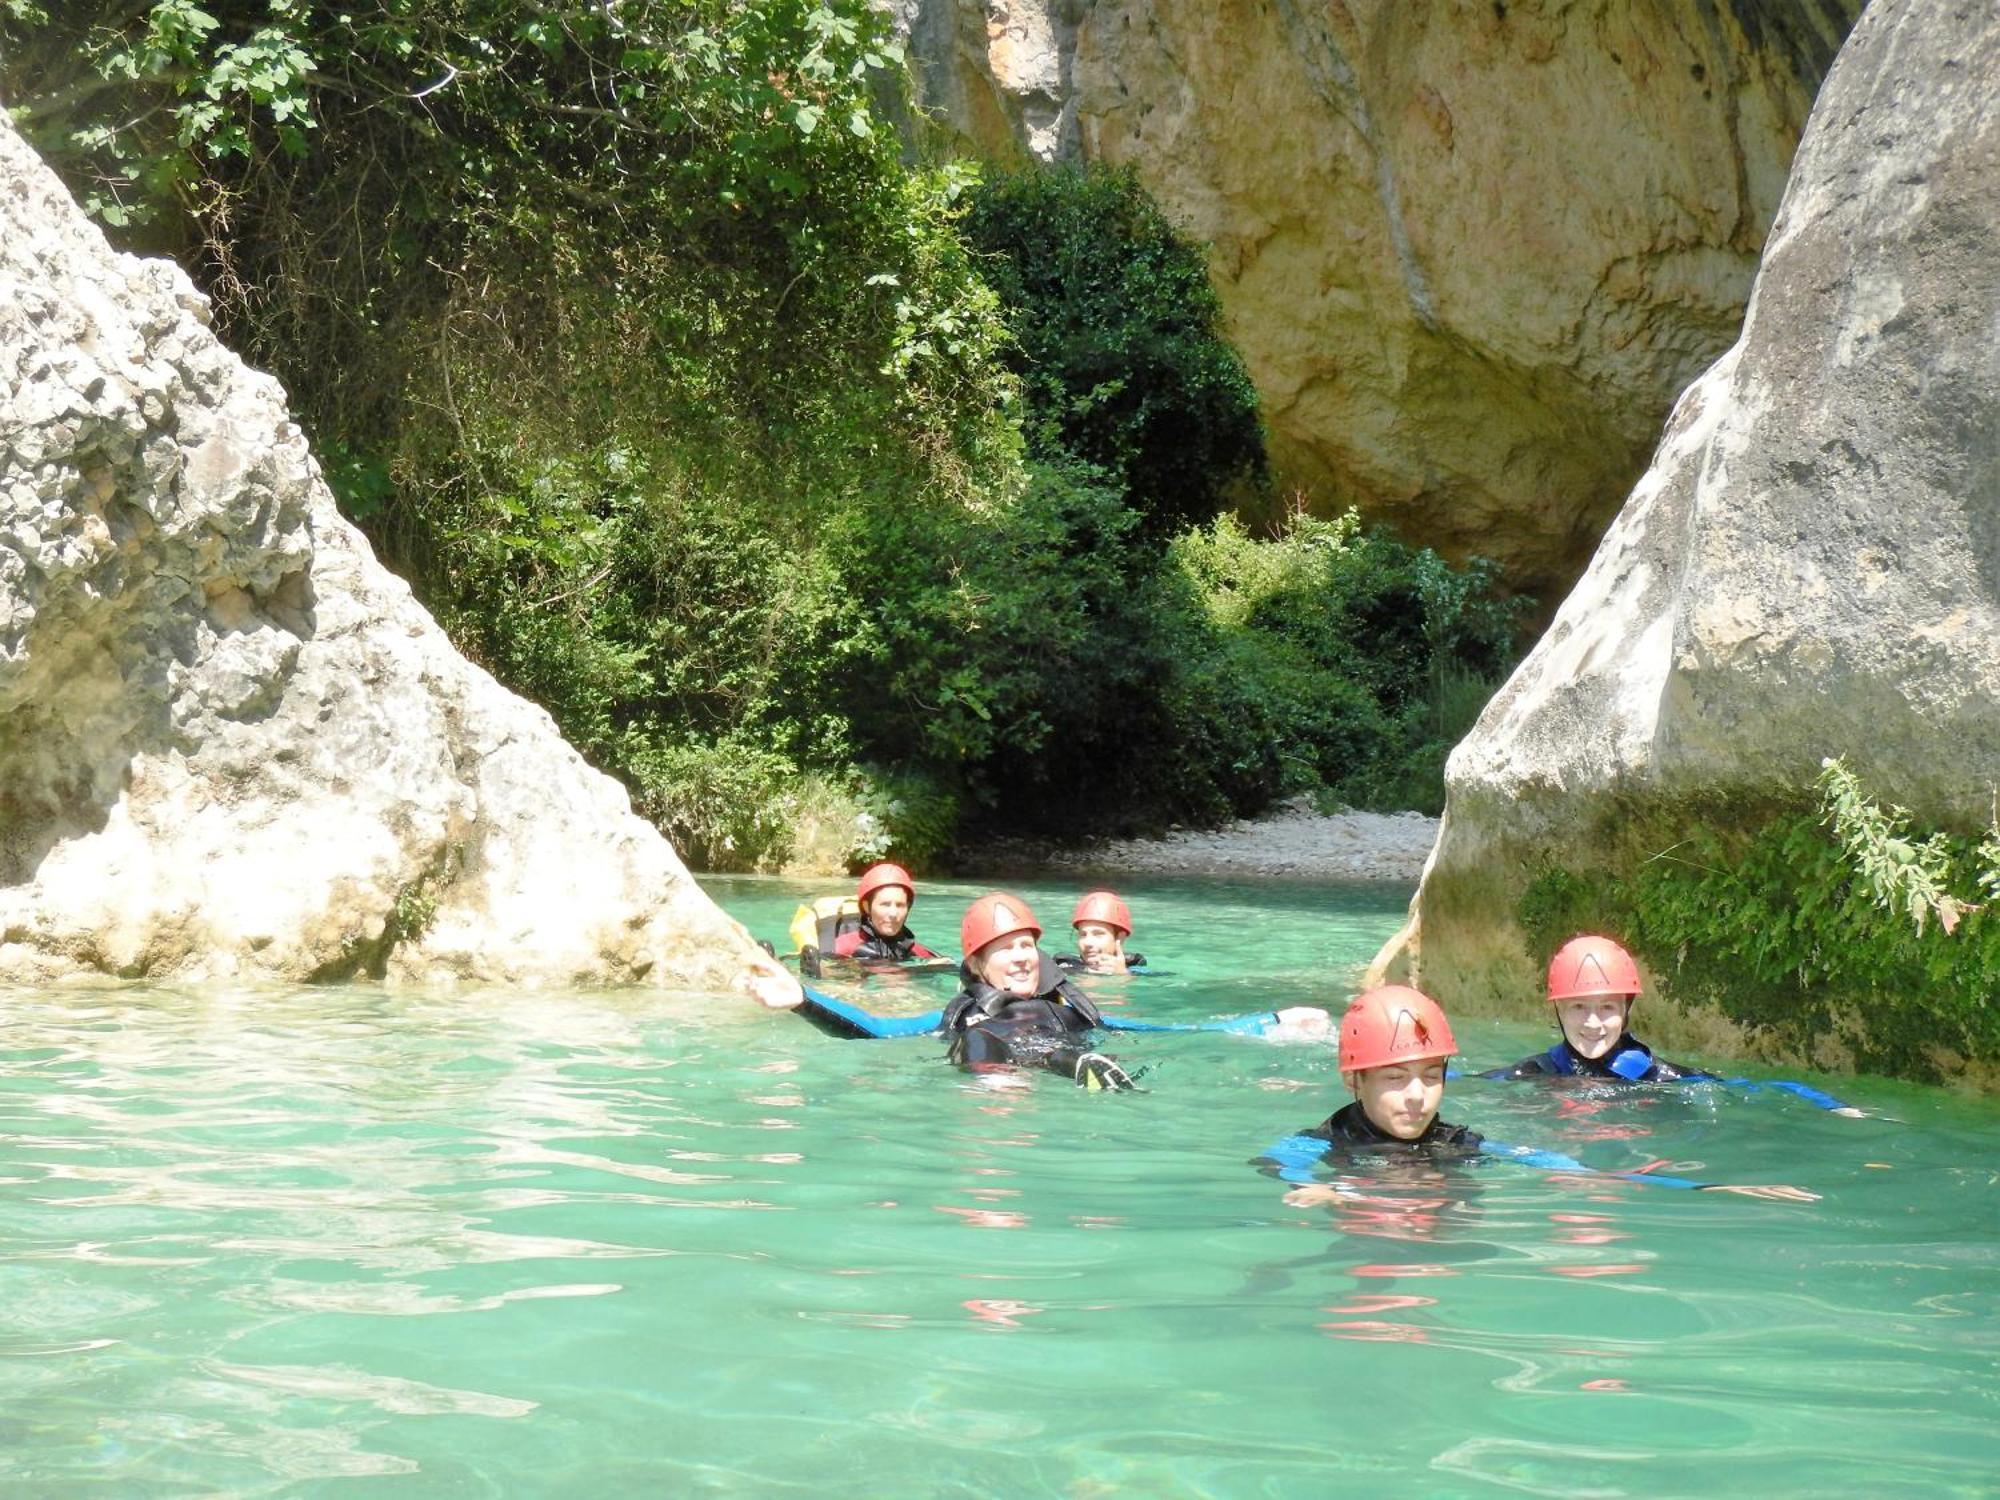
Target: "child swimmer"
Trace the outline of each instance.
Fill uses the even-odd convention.
[[[857,884],[857,902],[863,916],[858,928],[839,935],[832,953],[868,963],[901,962],[939,957],[917,940],[906,924],[915,896],[914,882],[904,867],[883,861],[865,869]]]
[[[1633,1005],[1642,988],[1636,961],[1622,945],[1602,935],[1581,935],[1564,944],[1550,960],[1546,993],[1562,1035],[1552,1047],[1511,1065],[1475,1075],[1481,1079],[1511,1081],[1542,1077],[1572,1077],[1644,1083],[1726,1083],[1756,1088],[1749,1080],[1725,1079],[1659,1058],[1628,1030]],[[1768,1086],[1788,1091],[1832,1113],[1863,1119],[1865,1113],[1824,1092],[1799,1083],[1775,1079]]]
[[[1055,961],[1064,971],[1122,975],[1145,966],[1145,955],[1126,952],[1124,945],[1132,933],[1132,917],[1125,901],[1112,891],[1099,889],[1082,895],[1074,909],[1071,922],[1078,954],[1058,956]]]
[[[1322,1160],[1344,1161],[1371,1155],[1414,1157],[1442,1163],[1491,1156],[1539,1169],[1590,1174],[1657,1186],[1728,1192],[1750,1197],[1795,1202],[1817,1201],[1817,1195],[1789,1186],[1712,1184],[1649,1173],[1600,1173],[1562,1154],[1490,1141],[1466,1127],[1440,1120],[1447,1062],[1456,1045],[1442,1009],[1429,997],[1407,986],[1389,985],[1366,991],[1351,1003],[1340,1025],[1340,1067],[1353,1100],[1318,1125],[1277,1142],[1262,1157],[1280,1179],[1297,1185],[1286,1200],[1300,1206],[1337,1201],[1342,1189],[1315,1181],[1310,1168]]]

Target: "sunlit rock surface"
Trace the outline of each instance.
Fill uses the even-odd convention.
[[[1539,870],[1627,871],[1660,848],[1634,847],[1631,829],[1695,828],[1703,818],[1748,820],[1811,783],[1824,756],[1845,756],[1873,792],[1933,822],[1973,831],[1992,817],[2000,766],[2000,12],[1988,1],[1876,0],[1836,63],[1809,126],[1760,271],[1742,338],[1679,402],[1657,454],[1547,634],[1449,760],[1447,813],[1416,904],[1415,974],[1453,1000],[1532,995],[1537,975],[1513,917],[1516,899]]]
[[[174,265],[115,254],[11,127],[0,120],[0,362],[7,388],[0,424],[0,981],[40,982],[79,975],[296,977],[374,972],[409,978],[551,983],[624,980],[712,986],[737,972],[748,941],[694,886],[668,844],[631,811],[625,792],[566,747],[549,718],[465,661],[338,512],[275,381],[248,369],[209,332],[206,304]]]
[[[1379,0],[894,0],[926,104],[979,155],[1129,162],[1178,223],[1207,243],[1227,321],[1261,393],[1280,489],[1304,488],[1322,508],[1358,501],[1417,541],[1500,557],[1515,581],[1545,591],[1569,586],[1638,474],[1678,393],[1732,342],[1804,118],[1859,0],[1519,0],[1443,5]]]

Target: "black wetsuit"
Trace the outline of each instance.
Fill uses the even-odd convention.
[[[1700,1190],[1714,1185],[1654,1172],[1602,1174],[1561,1153],[1491,1140],[1464,1126],[1450,1124],[1434,1118],[1423,1134],[1413,1139],[1401,1139],[1377,1128],[1357,1101],[1345,1106],[1319,1125],[1276,1141],[1255,1161],[1260,1169],[1290,1183],[1303,1185],[1317,1181],[1314,1169],[1325,1161],[1353,1164],[1357,1158],[1380,1158],[1370,1170],[1428,1171],[1434,1166],[1492,1157],[1539,1170],[1607,1176],[1653,1186]]]
[[[1300,1133],[1305,1138],[1328,1142],[1322,1156],[1339,1158],[1359,1154],[1388,1153],[1414,1153],[1440,1161],[1480,1156],[1483,1137],[1468,1128],[1434,1118],[1421,1136],[1411,1139],[1400,1138],[1380,1129],[1366,1114],[1359,1101],[1349,1103],[1320,1124]]]
[[[1514,1080],[1550,1076],[1661,1083],[1702,1080],[1714,1077],[1700,1070],[1684,1067],[1655,1057],[1650,1049],[1627,1031],[1601,1059],[1585,1059],[1562,1039],[1546,1051],[1525,1058],[1513,1065],[1477,1074],[1481,1079]]]
[[[1099,972],[1091,969],[1082,957],[1075,955],[1055,955],[1054,962],[1064,973],[1083,974]],[[1146,957],[1141,953],[1126,953],[1125,958],[1128,972],[1146,967]]]
[[[1099,1086],[1126,1087],[1131,1082],[1116,1064],[1089,1046],[1086,1035],[1104,1022],[1094,1002],[1062,973],[1050,956],[1041,954],[1035,994],[1026,997],[997,989],[975,974],[969,962],[961,967],[962,990],[943,1009],[942,1026],[949,1039],[949,1057],[954,1064],[975,1071],[1001,1067],[1037,1067],[1083,1083],[1094,1073]]]
[[[935,953],[922,945],[907,927],[893,937],[885,937],[874,928],[871,921],[864,916],[857,929],[840,935],[832,951],[834,956],[851,958],[864,963],[902,963],[939,957]]]

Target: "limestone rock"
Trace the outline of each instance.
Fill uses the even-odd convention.
[[[1177,223],[1208,244],[1228,326],[1262,395],[1276,477],[1325,508],[1357,501],[1416,541],[1495,556],[1528,588],[1567,587],[1640,471],[1678,392],[1731,343],[1803,119],[1860,0],[1511,0],[1447,5],[1363,0],[892,0],[909,39],[921,97],[979,154],[1131,163]]]
[[[175,265],[115,254],[12,128],[0,119],[0,368],[7,396],[0,418],[0,981],[41,982],[82,974],[293,979],[371,969],[402,977],[557,983],[606,980],[713,986],[732,977],[749,951],[746,935],[699,892],[664,839],[632,813],[624,790],[581,762],[544,712],[508,693],[463,658],[339,514],[275,381],[246,368],[209,332],[207,305]]]
[[[1750,817],[1801,793],[1827,756],[1846,756],[1870,790],[1933,823],[1974,831],[1991,817],[2000,770],[2000,117],[2000,13],[1986,0],[1876,0],[1846,45],[1816,106],[1760,270],[1741,339],[1679,402],[1656,456],[1548,632],[1449,760],[1447,812],[1414,909],[1416,973],[1455,1001],[1533,993],[1534,964],[1514,923],[1515,901],[1538,869],[1629,870],[1650,851],[1631,847],[1629,831]]]

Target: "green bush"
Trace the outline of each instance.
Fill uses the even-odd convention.
[[[1142,517],[1145,530],[1158,538],[1217,515],[1234,485],[1262,483],[1266,463],[1255,389],[1221,326],[1221,312],[1201,247],[1174,229],[1131,170],[1089,166],[990,174],[973,193],[965,233],[986,256],[981,269],[1002,298],[1017,344],[1011,361],[1028,395],[1030,445],[1044,460],[1073,455],[1101,469]]]
[[[1280,536],[1258,540],[1228,516],[1174,540],[1171,560],[1198,593],[1215,630],[1237,644],[1228,655],[1230,676],[1252,702],[1248,716],[1271,741],[1284,770],[1262,779],[1272,792],[1324,789],[1357,806],[1387,810],[1441,810],[1443,758],[1466,731],[1514,658],[1517,619],[1526,601],[1499,596],[1494,565],[1480,559],[1454,570],[1433,552],[1369,531],[1353,512],[1329,521],[1298,514]]]

